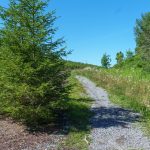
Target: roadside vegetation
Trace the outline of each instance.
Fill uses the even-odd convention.
[[[60,149],[77,150],[88,150],[88,146],[89,138],[88,136],[90,132],[90,123],[89,121],[92,115],[92,111],[91,113],[90,109],[92,102],[92,101],[87,95],[85,90],[78,80],[75,77],[77,72],[73,71],[71,77],[69,78],[69,82],[72,86],[73,87],[69,95],[69,99],[70,99],[67,104],[68,108],[68,114],[67,112],[68,118],[68,129],[69,133],[67,136],[66,140],[60,145]]]

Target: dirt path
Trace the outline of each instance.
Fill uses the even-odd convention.
[[[103,89],[98,87],[97,88],[95,84],[85,77],[77,76],[77,78],[82,84],[85,88],[88,94],[91,98],[95,100],[94,104],[92,106],[92,110],[95,114],[91,121],[92,130],[91,134],[92,142],[90,145],[89,149],[92,150],[150,150],[150,140],[146,137],[144,135],[141,130],[139,126],[137,126],[138,123],[140,118],[140,114],[132,112],[132,111],[118,107],[112,104],[109,99],[107,92]]]

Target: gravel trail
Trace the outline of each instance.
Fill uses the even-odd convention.
[[[132,112],[131,110],[125,109],[122,108],[111,103],[105,90],[96,86],[93,82],[86,78],[81,76],[77,76],[76,78],[81,82],[90,97],[95,100],[93,104],[91,109],[95,114],[91,120],[92,131],[91,132],[91,137],[92,141],[89,147],[90,150],[150,150],[150,139],[147,138],[142,132],[139,126],[137,126],[138,123],[140,119],[140,114]]]

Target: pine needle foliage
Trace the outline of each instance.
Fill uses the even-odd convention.
[[[64,41],[62,38],[55,40],[55,34],[57,30],[54,26],[54,23],[57,18],[54,11],[47,12],[48,1],[40,0],[10,0],[8,9],[1,7],[1,11],[0,15],[3,25],[0,29],[0,65],[1,69],[0,74],[0,86],[1,90],[0,97],[3,111],[9,113],[13,116],[23,119],[24,121],[31,122],[31,120],[36,123],[44,123],[50,120],[53,112],[55,112],[55,109],[62,108],[64,102],[66,97],[68,93],[68,88],[66,80],[69,74],[65,66],[65,62],[62,58],[68,54],[63,46]]]

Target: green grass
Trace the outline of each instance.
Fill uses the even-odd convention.
[[[150,135],[150,74],[142,72],[140,69],[132,69],[134,68],[126,69],[112,69],[86,70],[79,70],[78,69],[77,74],[85,76],[90,79],[97,84],[97,85],[102,87],[108,91],[110,98],[112,102],[126,108],[128,108],[141,113],[143,117],[141,121],[146,128],[146,132]]]
[[[91,102],[92,102],[87,95],[84,89],[77,79],[75,77],[74,73],[73,73],[69,80],[72,86],[73,87],[69,96],[70,100],[68,103],[69,108],[68,112],[69,128],[69,133],[65,141],[61,146],[62,147],[65,149],[72,150],[86,150],[88,149],[88,145],[86,141],[85,140],[85,136],[87,136],[87,138],[90,131],[90,127],[89,120],[92,115],[91,111],[90,110]]]

